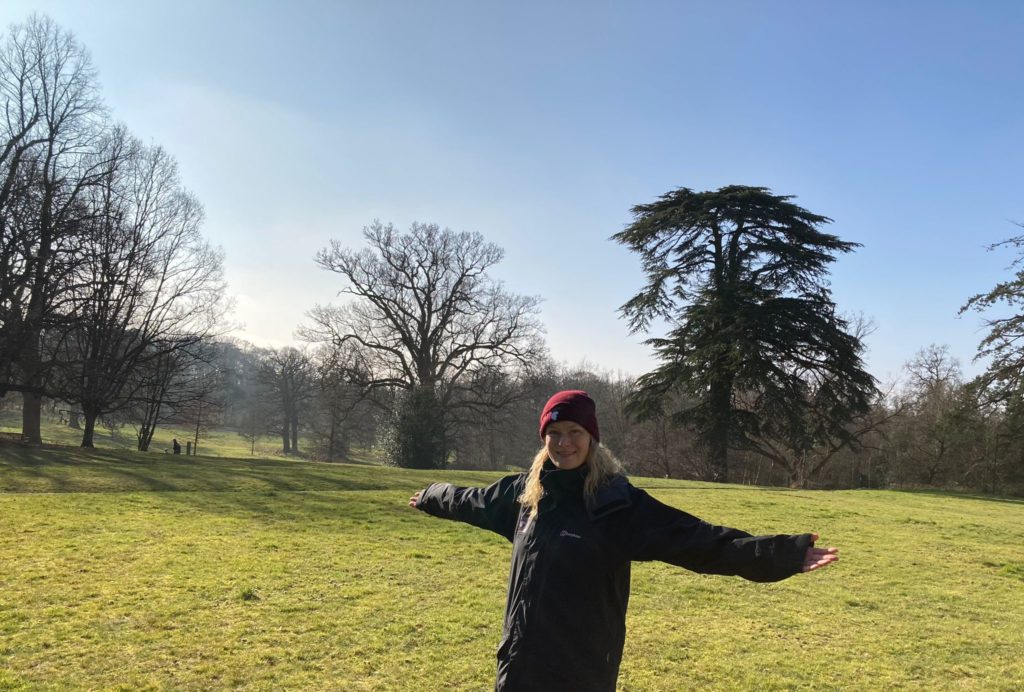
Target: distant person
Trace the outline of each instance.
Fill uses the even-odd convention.
[[[176,438],[172,440],[173,454],[177,455],[181,454],[181,446]]]
[[[595,403],[584,391],[574,390],[555,393],[542,410],[539,430],[543,444],[527,473],[508,476],[485,488],[466,488],[435,482],[412,496],[408,505],[438,517],[462,521],[494,532],[513,542],[512,559],[502,640],[498,649],[496,690],[614,691],[623,650],[631,561],[661,560],[700,573],[740,576],[756,582],[772,582],[829,565],[838,559],[837,548],[815,548],[816,533],[756,537],[739,530],[711,524],[664,504],[629,483],[615,457],[600,442]]]

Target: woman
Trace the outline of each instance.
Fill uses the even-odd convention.
[[[497,533],[514,543],[502,640],[498,650],[497,690],[614,690],[623,649],[632,560],[660,560],[701,573],[741,576],[752,581],[770,582],[823,567],[838,559],[837,548],[815,548],[816,533],[755,537],[738,530],[709,524],[659,502],[627,481],[616,459],[601,444],[594,402],[584,391],[573,390],[556,393],[545,405],[540,418],[540,435],[544,444],[527,473],[506,477],[485,488],[464,488],[434,483],[411,497],[409,505],[438,517],[462,521]]]

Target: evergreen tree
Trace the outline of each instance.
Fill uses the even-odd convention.
[[[634,222],[612,238],[640,254],[647,284],[621,308],[633,332],[647,331],[654,319],[668,322],[667,336],[648,339],[662,364],[639,379],[628,409],[639,418],[661,415],[666,402],[685,401],[693,404],[672,412],[675,422],[694,426],[704,444],[713,480],[725,481],[729,446],[757,450],[751,440],[774,431],[791,438],[798,428],[812,438],[841,427],[850,417],[866,411],[875,392],[874,379],[863,369],[861,340],[850,332],[848,323],[838,315],[825,278],[835,256],[859,246],[819,230],[831,220],[791,203],[792,197],[775,195],[761,187],[732,186],[700,193],[683,187],[661,196],[656,202],[633,207]]]
[[[402,393],[394,413],[395,417],[393,436],[389,442],[387,452],[389,461],[399,467],[428,469],[445,467],[449,450],[445,427],[444,413],[432,388],[421,385]]]
[[[989,331],[979,345],[975,360],[990,359],[986,370],[970,384],[978,393],[979,403],[994,424],[991,443],[986,446],[992,451],[984,457],[985,477],[982,487],[989,492],[1005,491],[1008,482],[1012,491],[1019,492],[1024,485],[1024,453],[1020,453],[1020,442],[1024,434],[1024,346],[1021,341],[1024,330],[1024,234],[990,246],[989,251],[1006,247],[1016,249],[1020,255],[1012,262],[1013,277],[996,284],[990,291],[972,296],[960,309],[960,313],[975,311],[985,315],[984,324]],[[992,311],[1003,311],[997,316],[992,316]],[[1023,229],[1024,223],[1014,222]]]
[[[985,318],[984,323],[989,331],[979,345],[975,360],[987,358],[990,362],[985,372],[976,383],[984,393],[984,399],[989,402],[1001,402],[1013,400],[1024,390],[1024,348],[1021,343],[1021,335],[1024,331],[1024,257],[1024,234],[989,246],[990,251],[1006,247],[1017,249],[1021,254],[1014,261],[1011,268],[1015,271],[1013,278],[998,283],[988,292],[972,296],[960,309],[960,314],[971,310],[984,314],[995,308],[1002,307],[1005,312],[1002,316]],[[1022,228],[1024,223],[1018,223]]]

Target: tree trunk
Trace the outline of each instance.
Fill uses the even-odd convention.
[[[23,397],[22,424],[22,435],[25,442],[35,445],[41,445],[41,408],[42,398],[41,394],[34,392],[24,392]]]
[[[42,445],[41,430],[42,381],[39,350],[40,346],[40,334],[36,331],[28,340],[24,349],[21,354],[21,370],[26,373],[25,384],[37,390],[23,393],[22,426],[22,437],[25,442],[35,445]]]
[[[663,474],[665,478],[671,478],[671,460],[669,456],[669,445],[667,429],[667,424],[663,416],[654,423],[654,434],[658,437],[655,443],[656,447],[656,456],[660,464],[663,468]]]
[[[791,489],[802,489],[806,487],[806,481],[803,477],[801,472],[798,468],[794,467],[790,470],[789,476],[788,487]]]
[[[143,424],[140,428],[137,434],[137,438],[138,442],[137,446],[137,450],[141,452],[148,451],[149,440],[147,438],[149,435],[149,428],[147,424]]]
[[[153,438],[155,434],[155,424],[146,427],[145,434],[140,443],[140,451],[148,451],[152,443]]]
[[[201,399],[198,404],[193,448],[193,455],[197,454],[200,431],[202,422],[203,404]]]
[[[48,274],[51,270],[51,262],[53,238],[52,218],[53,186],[49,180],[49,175],[53,144],[51,139],[49,151],[46,158],[43,178],[44,192],[41,202],[39,222],[39,243],[33,275],[32,287],[26,311],[26,321],[30,332],[20,358],[22,370],[27,375],[25,383],[39,387],[38,393],[26,394],[23,400],[23,439],[30,444],[41,445],[41,422],[42,384],[41,351],[46,289],[50,283]]]
[[[84,448],[94,448],[94,439],[95,423],[98,416],[98,412],[92,412],[88,410],[84,410],[83,413],[85,424],[81,445]]]
[[[68,427],[77,430],[81,430],[80,415],[78,411],[68,411]]]
[[[146,432],[143,442],[142,447],[139,451],[148,451],[155,433],[156,426],[155,421],[152,424],[148,425],[145,432]]]
[[[728,457],[729,439],[731,424],[731,379],[716,379],[712,383],[709,395],[709,406],[712,418],[707,444],[709,461],[711,472],[711,480],[715,482],[726,482],[728,478]]]
[[[162,407],[162,399],[166,390],[161,390],[155,399],[148,400],[145,405],[138,435],[139,442],[138,447],[138,451],[148,451],[152,441]]]
[[[291,444],[293,453],[299,453],[297,442],[298,438],[298,416],[296,411],[293,411],[290,419],[291,431]]]
[[[290,421],[290,417],[286,411],[283,421],[282,430],[282,437],[283,453],[287,455],[291,452]]]
[[[794,459],[792,465],[788,467],[789,478],[788,487],[792,489],[804,489],[807,487],[806,458],[806,454],[801,454],[798,458]]]

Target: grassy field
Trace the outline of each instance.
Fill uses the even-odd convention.
[[[198,444],[198,456],[253,458],[281,457],[282,442],[280,436],[266,435],[257,438],[254,444],[231,429],[216,428],[202,431]],[[94,436],[94,446],[100,449],[137,450],[137,435],[134,427],[128,424],[111,430],[98,424]],[[70,428],[67,424],[52,416],[45,416],[41,429],[43,442],[49,445],[80,446],[83,430]],[[164,425],[157,428],[150,447],[150,454],[170,453],[173,439],[179,439],[184,454],[187,442],[195,439],[195,429],[173,425]],[[21,434],[22,426],[20,410],[16,406],[10,404],[0,411],[0,436],[12,438]],[[359,463],[380,463],[380,453],[374,450],[353,450],[350,460]],[[305,449],[307,440],[300,438],[300,450]]]
[[[254,450],[252,444],[236,432],[228,429],[203,430],[199,439],[199,454],[207,456],[230,457],[271,456],[280,451],[282,446],[280,437],[264,435],[255,441]],[[137,437],[135,428],[130,425],[126,425],[112,429],[97,424],[94,436],[94,445],[98,448],[132,450],[137,449]],[[45,444],[55,445],[80,446],[83,430],[71,428],[51,416],[46,416],[42,426],[42,437]],[[178,439],[184,451],[187,441],[194,441],[195,430],[180,426],[166,425],[157,429],[150,447],[150,453],[170,452],[173,439]],[[21,433],[21,411],[15,406],[9,405],[0,412],[0,434],[12,435]]]
[[[0,443],[0,689],[189,689],[486,690],[492,686],[495,650],[500,634],[510,546],[481,530],[428,517],[404,506],[410,493],[434,479],[481,485],[496,476],[485,473],[427,473],[378,467],[250,458],[188,458],[114,450],[35,449]],[[621,690],[754,690],[822,689],[1015,690],[1024,688],[1024,502],[959,496],[875,491],[806,492],[633,479],[661,499],[706,518],[757,532],[820,531],[826,544],[841,546],[842,562],[823,571],[770,585],[693,574],[661,564],[635,565],[625,656],[619,681]]]

